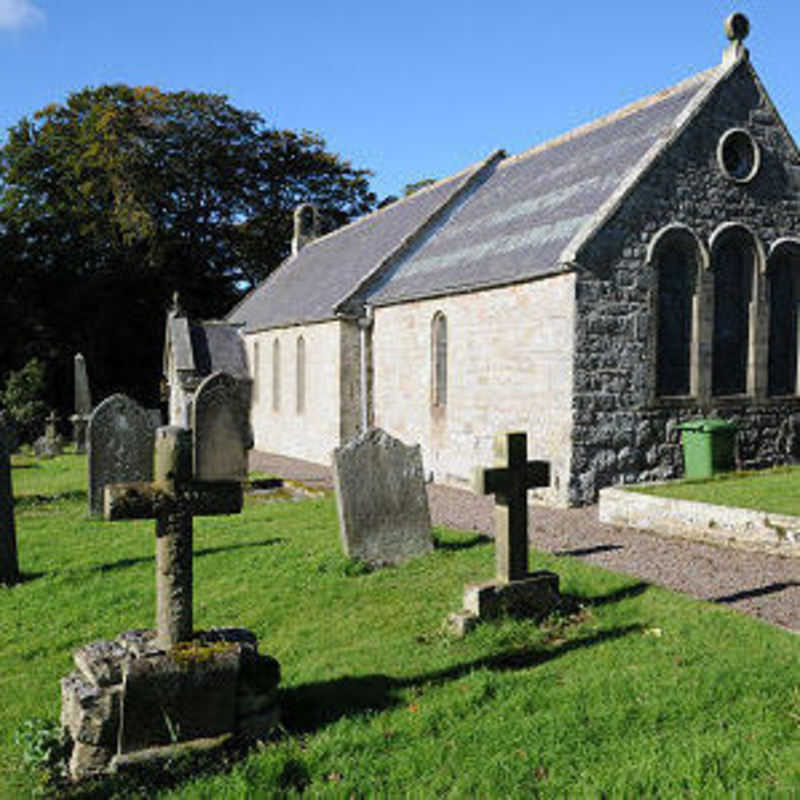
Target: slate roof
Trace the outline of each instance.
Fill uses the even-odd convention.
[[[177,370],[191,372],[197,376],[204,377],[219,371],[223,371],[238,379],[250,379],[244,343],[239,326],[219,322],[195,323],[172,310],[168,317],[164,356],[164,374],[168,375],[168,355],[171,347]]]
[[[435,184],[307,244],[247,296],[227,317],[229,322],[244,323],[246,332],[298,323],[323,321],[335,317],[335,309],[373,269],[456,193],[464,187],[481,165],[476,165]]]
[[[254,290],[229,314],[228,321],[245,324],[246,331],[331,319],[351,306],[353,299],[379,305],[518,282],[564,269],[615,201],[638,176],[727,70],[717,67],[518,156],[500,160],[496,156],[391,205],[307,245]]]

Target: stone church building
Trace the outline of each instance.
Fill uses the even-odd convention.
[[[698,417],[717,416],[737,423],[739,464],[748,467],[790,461],[800,456],[797,309],[800,298],[800,153],[743,48],[748,21],[737,13],[725,23],[730,42],[720,65],[515,157],[498,150],[479,163],[327,235],[319,236],[313,207],[298,208],[292,256],[230,312],[227,321],[242,331],[252,382],[252,424],[256,449],[330,465],[331,450],[372,424],[422,448],[425,468],[437,482],[466,487],[475,466],[491,464],[493,437],[509,430],[527,431],[529,457],[551,462],[551,486],[538,492],[543,500],[560,506],[592,502],[603,485],[676,477],[683,471],[677,424]]]

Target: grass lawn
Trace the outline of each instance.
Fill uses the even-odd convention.
[[[746,508],[781,514],[800,516],[800,467],[780,467],[761,471],[719,473],[708,479],[686,479],[655,486],[624,487],[633,491],[663,497],[689,500],[727,506]]]
[[[566,558],[533,552],[531,564],[560,573],[563,591],[580,598],[584,608],[572,616],[555,616],[542,625],[510,620],[484,625],[461,641],[441,631],[446,613],[460,608],[463,583],[492,576],[493,545],[475,534],[437,529],[437,551],[398,568],[367,572],[342,557],[332,497],[268,504],[250,497],[241,516],[195,520],[195,626],[244,625],[259,635],[261,649],[282,663],[283,733],[238,759],[188,760],[146,783],[110,781],[83,786],[79,795],[200,798],[325,797],[788,797],[800,795],[800,641],[796,636],[739,614]],[[17,531],[23,583],[0,592],[0,797],[27,797],[44,787],[42,774],[23,762],[27,749],[15,743],[14,734],[30,718],[59,719],[59,679],[71,671],[71,652],[84,643],[152,624],[154,612],[154,534],[151,520],[107,523],[86,518],[85,459],[70,455],[13,471],[14,490],[36,498],[17,505]]]

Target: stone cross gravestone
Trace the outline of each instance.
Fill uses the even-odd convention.
[[[7,432],[2,420],[0,418],[0,584],[12,585],[18,581],[19,576],[12,488],[10,458]]]
[[[333,472],[342,544],[346,556],[375,565],[395,564],[412,557],[430,552],[433,548],[429,507],[425,485],[420,445],[407,446],[380,429],[374,428],[347,444],[335,449],[333,455]]]
[[[70,419],[73,426],[73,439],[77,453],[84,453],[86,448],[86,431],[92,407],[88,376],[85,359],[81,353],[77,353],[74,358],[74,412]]]
[[[153,450],[155,431],[150,417],[145,410],[130,398],[122,394],[116,394],[107,398],[96,407],[90,417],[88,429],[89,453],[89,513],[95,515],[103,514],[103,491],[106,484],[134,481],[151,481],[153,476]]]
[[[495,494],[495,541],[496,575],[495,580],[465,586],[464,609],[448,618],[449,625],[461,636],[479,620],[506,613],[517,616],[543,616],[553,610],[560,600],[558,589],[558,575],[544,570],[528,572],[528,489],[549,485],[549,462],[527,460],[527,437],[525,433],[510,433],[496,438],[494,446],[495,467],[476,469],[473,482],[473,489],[480,494]]]
[[[57,430],[59,419],[55,411],[52,409],[45,422],[45,433],[34,442],[34,452],[38,457],[49,458],[57,456],[62,454],[62,440]]]
[[[495,462],[499,466],[478,469],[474,482],[474,489],[481,494],[495,494],[495,536],[496,576],[498,580],[507,582],[526,578],[528,574],[528,490],[549,485],[549,463],[542,461],[527,461],[527,438],[525,433],[511,433],[496,438],[494,445]]]
[[[163,750],[184,742],[190,747],[205,747],[210,737],[239,735],[264,737],[279,719],[276,692],[281,668],[273,658],[258,653],[256,636],[246,629],[217,629],[195,632],[193,626],[193,516],[197,513],[238,513],[242,507],[242,484],[232,475],[226,477],[217,471],[213,482],[198,481],[193,474],[192,431],[169,425],[155,431],[154,482],[106,486],[106,494],[124,498],[129,491],[138,497],[138,515],[156,518],[156,631],[125,633],[113,642],[95,642],[75,652],[77,671],[62,681],[62,725],[72,748],[68,770],[75,779],[109,770],[118,771],[151,758],[164,758]]]
[[[243,480],[247,477],[248,451],[252,445],[251,440],[247,406],[242,400],[239,382],[227,373],[217,372],[204,379],[198,387],[193,399],[191,411],[191,425],[194,440],[193,457],[193,470],[195,479],[199,481],[218,481]]]

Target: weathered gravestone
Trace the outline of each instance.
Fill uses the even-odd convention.
[[[247,477],[248,459],[248,450],[252,446],[247,406],[242,402],[239,384],[235,378],[223,372],[217,372],[204,379],[198,387],[193,399],[191,411],[191,426],[194,436],[193,462],[195,479],[199,481],[228,481],[232,479],[243,480]]]
[[[424,483],[423,463],[419,445],[407,446],[380,429],[375,428],[333,451],[333,470],[342,545],[346,556],[375,565],[395,564],[431,551],[433,547],[428,499]]]
[[[81,353],[77,353],[74,358],[74,414],[70,417],[73,427],[73,439],[77,453],[84,453],[86,448],[86,431],[92,407],[89,383],[85,359]]]
[[[131,631],[112,642],[94,642],[73,654],[77,670],[62,682],[62,726],[71,749],[69,772],[76,779],[108,770],[121,770],[138,763],[175,756],[175,747],[203,748],[233,735],[262,736],[276,725],[278,714],[276,693],[280,675],[279,664],[269,656],[259,654],[255,635],[245,629],[231,628],[197,632],[193,630],[192,518],[214,504],[217,513],[236,513],[242,509],[242,486],[233,475],[225,476],[217,470],[215,482],[198,481],[193,474],[192,431],[172,426],[158,428],[155,442],[155,481],[147,487],[140,483],[131,487],[150,503],[149,516],[156,518],[156,631]],[[108,492],[125,487],[106,487]]]
[[[495,538],[496,578],[491,581],[465,586],[464,609],[448,618],[451,628],[461,636],[479,620],[498,616],[505,613],[513,616],[540,617],[549,614],[559,603],[559,580],[557,574],[544,570],[528,572],[528,506],[527,493],[530,489],[549,485],[549,462],[527,460],[527,437],[525,433],[510,433],[496,438],[494,446],[496,467],[476,470],[473,483],[474,490],[481,494],[495,494]]]
[[[138,481],[151,481],[153,476],[153,450],[155,429],[147,412],[132,399],[122,394],[116,394],[107,398],[96,407],[90,417],[88,429],[89,453],[89,514],[99,515],[103,513],[103,493],[105,484]]]
[[[12,585],[18,581],[19,576],[12,489],[10,458],[8,443],[9,437],[2,419],[0,417],[0,584]]]
[[[51,458],[62,454],[63,448],[63,441],[61,437],[58,433],[58,425],[59,419],[54,410],[51,411],[46,420],[44,435],[38,438],[34,443],[34,452],[36,456],[43,458]]]

